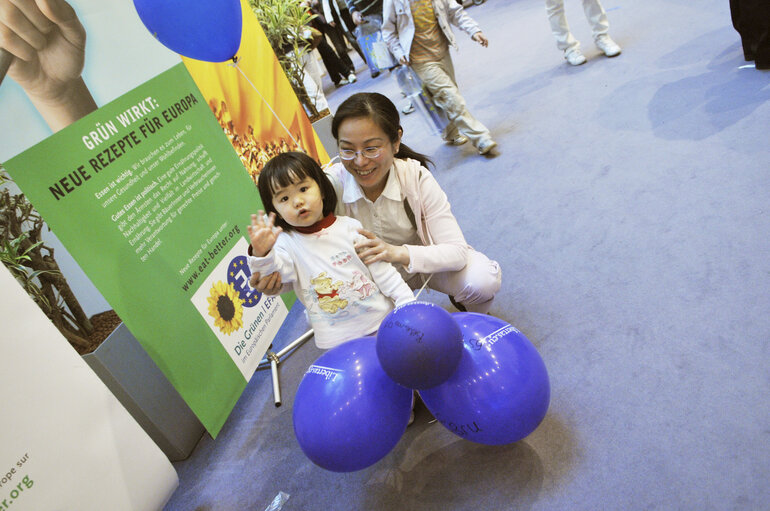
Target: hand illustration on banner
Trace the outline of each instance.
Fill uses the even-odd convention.
[[[3,2],[0,6],[0,83],[6,72],[22,88],[53,131],[60,130],[98,108],[81,75],[84,68],[86,32],[73,7],[64,0],[52,0],[45,2],[36,2],[32,0],[23,0],[15,2]],[[23,19],[27,23],[11,23],[12,19]]]
[[[240,45],[242,29],[242,14],[239,0],[134,0],[134,5],[139,16],[145,26],[153,36],[165,46],[173,51],[190,58],[211,62],[221,62],[233,59]]]

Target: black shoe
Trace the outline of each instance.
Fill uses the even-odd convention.
[[[465,306],[460,303],[456,302],[453,296],[449,295],[449,299],[453,306],[461,312],[467,312],[467,310]]]
[[[380,75],[380,71],[379,70],[377,71],[373,71],[371,72],[371,76],[372,78],[376,78]]]

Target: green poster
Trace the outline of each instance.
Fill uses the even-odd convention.
[[[183,64],[179,64],[3,164],[49,225],[209,431],[216,436],[288,312],[283,300],[259,295],[247,285],[249,274],[246,262],[248,216],[262,207],[257,190]]]

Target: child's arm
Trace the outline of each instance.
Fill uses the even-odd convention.
[[[399,273],[390,262],[382,261],[377,261],[365,264],[374,282],[382,294],[392,299],[396,306],[415,300],[413,292],[405,282]],[[350,230],[349,235],[351,236],[352,242],[354,248],[361,240],[367,240],[359,231],[362,229],[362,224],[357,220],[347,217],[340,217],[345,218],[349,221],[348,227]],[[357,253],[356,256],[360,258]]]
[[[398,272],[389,262],[379,261],[367,265],[373,280],[383,294],[393,300],[396,306],[398,306],[415,300],[414,294]]]
[[[280,227],[273,229],[275,216],[272,212],[267,221],[264,221],[264,211],[259,211],[258,215],[252,215],[252,223],[247,228],[251,243],[251,254],[248,258],[248,266],[253,273],[257,272],[263,275],[269,275],[278,271],[283,283],[289,283],[296,280],[296,273],[291,254],[280,246],[276,246],[276,242],[282,231]]]
[[[249,235],[252,248],[252,252],[255,257],[263,257],[268,254],[273,247],[279,235],[283,229],[279,227],[274,229],[275,214],[271,212],[266,223],[264,219],[264,211],[260,210],[257,214],[251,214],[251,224],[247,228]]]

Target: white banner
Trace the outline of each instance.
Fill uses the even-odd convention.
[[[0,323],[2,330],[0,337],[0,407],[2,414],[0,426],[0,509],[47,511],[56,510],[132,511],[162,509],[179,483],[176,472],[166,457],[109,391],[14,279],[4,266],[0,265]]]

